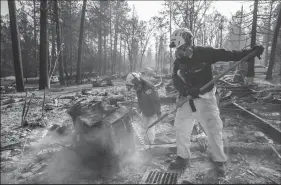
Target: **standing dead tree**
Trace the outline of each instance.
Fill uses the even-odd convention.
[[[49,78],[48,71],[48,22],[47,18],[48,12],[48,2],[47,0],[45,1],[41,1],[40,4],[40,67],[39,86],[39,90],[40,90],[47,88],[45,87],[50,88]]]
[[[142,30],[141,28],[140,39],[140,69],[142,69],[143,58],[150,40],[151,40],[151,37],[155,28],[155,25],[151,21],[147,23],[147,26],[144,26]]]
[[[56,23],[57,42],[57,49],[58,51],[61,46],[62,42],[61,32],[61,28],[59,14],[60,16],[59,5],[58,0],[55,0],[54,3],[54,12]],[[59,61],[59,77],[60,85],[65,85],[64,75],[63,70],[64,72],[63,59],[63,55],[61,51],[58,56],[59,58],[58,63]]]
[[[269,64],[265,79],[268,80],[272,80],[272,72],[275,61],[275,56],[277,41],[281,25],[281,4],[279,4],[279,11],[277,20],[274,33],[273,40],[271,48],[271,50]]]
[[[117,46],[118,38],[119,30],[118,26],[120,21],[120,17],[118,13],[118,11],[120,8],[120,1],[117,1],[116,10],[115,21],[114,30],[115,28],[114,33],[114,48],[113,59],[114,65],[111,66],[116,68],[112,68],[112,73],[115,73],[114,69],[116,69],[117,63]]]
[[[7,2],[9,3],[8,4],[10,19],[11,33],[12,43],[13,53],[14,67],[16,82],[16,88],[18,92],[22,92],[24,91],[23,72],[22,65],[22,61],[20,45],[19,33],[18,29],[16,13],[16,9],[15,0],[11,0]]]
[[[37,38],[36,23],[36,0],[33,0],[33,8],[34,6],[33,10],[33,14],[34,28],[34,48],[35,46],[34,53],[34,58],[37,63]],[[36,77],[37,75],[37,70],[36,71]],[[35,68],[37,69],[37,67]]]
[[[76,83],[80,82],[81,80],[81,71],[82,55],[82,51],[84,32],[84,24],[86,8],[86,4],[87,0],[83,0],[82,14],[81,19],[80,32],[79,39],[78,56],[77,66],[76,79]]]
[[[268,58],[269,50],[269,45],[270,39],[271,33],[270,35],[271,29],[271,22],[272,18],[273,4],[274,1],[272,0],[270,3],[269,18],[268,16],[267,25],[267,32],[266,36],[265,49],[265,53],[264,60],[265,66],[267,66],[269,57]]]
[[[256,44],[257,25],[257,18],[258,4],[258,0],[255,0],[254,4],[253,19],[252,25],[251,38],[251,47],[254,47]],[[247,75],[246,75],[250,80],[253,79],[254,75],[254,68],[255,62],[255,58],[252,58],[248,63],[248,68]]]

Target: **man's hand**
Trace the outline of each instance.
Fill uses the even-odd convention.
[[[194,98],[200,97],[198,96],[200,92],[201,91],[197,88],[190,88],[188,91],[189,95],[190,95]]]
[[[257,50],[257,55],[256,55],[260,60],[261,58],[262,53],[263,55],[264,47],[262,45],[257,45],[253,47],[253,50]]]

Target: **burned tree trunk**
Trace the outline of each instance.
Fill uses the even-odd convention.
[[[102,19],[99,19],[98,35],[98,56],[99,70],[100,76],[102,73]],[[103,11],[103,6],[101,1],[99,2],[100,6],[100,14],[101,16],[101,12]]]
[[[268,58],[269,50],[269,45],[271,33],[271,23],[272,15],[273,5],[273,1],[270,2],[270,7],[269,16],[267,24],[267,33],[265,37],[266,37],[265,50],[265,52],[264,63],[266,67],[268,64],[268,60],[269,56]]]
[[[103,70],[103,74],[107,74],[107,66],[106,68],[107,60],[107,45],[106,40],[107,42],[105,30],[104,32],[103,46],[104,50],[102,51],[104,51],[103,55],[104,54],[103,64],[102,62]]]
[[[55,0],[54,3],[54,12],[56,23],[57,42],[57,51],[58,51],[63,48],[61,47],[62,41],[61,28],[59,16],[60,15],[59,6],[58,0]],[[63,55],[62,51],[58,53],[59,72],[59,77],[60,85],[65,85],[64,72],[63,74],[64,69],[63,62]]]
[[[84,36],[84,21],[85,17],[86,5],[87,0],[83,0],[82,14],[81,19],[80,32],[79,39],[78,56],[77,66],[76,79],[76,83],[80,82],[81,80],[81,71],[82,55],[83,38]]]
[[[113,57],[114,67],[116,67],[112,69],[112,73],[111,73],[112,75],[114,71],[114,73],[116,72],[117,60],[117,50],[118,34],[119,34],[118,32],[119,16],[117,11],[116,14],[116,18],[114,28],[115,28],[114,33],[114,52]],[[117,1],[117,7],[116,9],[118,10],[120,5],[120,1]]]
[[[48,2],[47,0],[45,1],[41,1],[40,10],[40,69],[39,86],[39,90],[44,89],[45,89],[45,87],[49,88],[50,86],[49,82],[48,67],[48,29],[47,31],[48,25],[47,27],[48,22],[47,18],[48,12]]]
[[[110,15],[110,24],[109,22],[110,26],[110,29],[109,27],[110,31],[110,59],[109,64],[110,74],[112,75],[111,65],[112,66],[113,65],[112,62],[113,61],[112,58],[112,49],[113,51],[112,46],[112,10],[111,3],[109,0]]]
[[[35,74],[37,74],[34,76],[37,76],[38,71],[37,68],[38,70],[37,59],[37,38],[36,23],[36,0],[33,0],[34,10],[33,8],[33,13],[34,29],[34,45],[35,49],[34,50],[34,58],[36,66]]]
[[[265,79],[268,80],[272,80],[272,73],[273,67],[275,60],[275,55],[277,42],[278,36],[280,30],[281,24],[281,4],[279,4],[279,12],[275,28],[272,44],[272,48],[271,50],[269,64]]]
[[[52,66],[55,62],[55,25],[52,25],[52,42],[51,40],[52,44],[51,56],[51,60],[49,64],[49,68],[48,72],[49,70],[48,74],[51,74],[52,68]]]
[[[98,101],[87,99],[89,100],[83,100],[77,103],[67,111],[72,118],[77,137],[75,141],[76,150],[87,166],[93,170],[98,171],[98,175],[111,174],[118,172],[122,163],[128,155],[131,155],[134,150],[134,137],[131,126],[129,121],[131,113],[129,109],[125,107],[117,108],[108,104],[104,101]]]
[[[251,47],[254,47],[256,45],[256,41],[257,25],[257,18],[258,4],[258,0],[255,0],[254,4],[253,19],[252,25],[251,38]],[[249,83],[252,83],[254,76],[254,70],[255,58],[252,58],[248,63],[248,67],[247,78],[252,79],[250,80],[251,82]]]
[[[16,88],[18,92],[23,92],[24,90],[23,74],[22,63],[21,51],[20,46],[19,33],[18,29],[16,13],[16,9],[15,0],[10,0],[12,1],[8,1],[8,5],[10,18],[11,34],[12,42],[13,53],[14,67],[16,82]]]

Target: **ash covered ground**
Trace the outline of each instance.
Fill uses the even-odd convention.
[[[134,92],[127,92],[123,80],[113,80],[113,86],[92,88],[92,84],[87,84],[62,88],[53,88],[45,92],[46,96],[44,112],[44,116],[42,116],[43,91],[34,91],[28,92],[28,101],[32,93],[36,94],[30,105],[28,114],[26,118],[26,124],[24,128],[20,127],[22,111],[25,97],[25,93],[13,93],[5,94],[1,97],[2,101],[12,97],[16,102],[1,106],[1,183],[122,183],[140,183],[144,174],[151,169],[156,169],[164,172],[169,160],[174,156],[170,154],[154,155],[148,152],[138,152],[123,160],[122,167],[116,174],[101,177],[97,175],[97,171],[88,168],[82,161],[81,157],[71,148],[74,138],[74,134],[73,121],[67,111],[74,103],[84,98],[108,96],[113,95],[117,96],[120,95],[124,96],[124,101],[135,99]],[[258,147],[248,152],[241,145],[241,149],[235,152],[228,152],[229,161],[227,167],[227,173],[229,177],[224,183],[280,183],[281,175],[280,177],[281,169],[280,160],[274,152],[267,152],[268,149],[259,149]],[[226,145],[229,143],[241,143],[250,144],[257,143],[265,146],[269,145],[268,137],[254,123],[253,118],[243,116],[237,112],[236,108],[231,106],[221,106],[221,116],[224,123],[224,128],[223,137]],[[265,120],[274,128],[281,130],[280,115],[280,108],[278,112],[278,104],[259,102],[250,99],[253,97],[262,100],[256,95],[240,98],[237,102]],[[211,183],[210,176],[210,171],[200,169],[208,169],[208,163],[204,162],[207,157],[205,152],[194,151],[194,168],[190,169],[189,178],[194,183]],[[156,137],[162,142],[175,142],[175,132],[173,127],[170,123],[174,116],[170,116],[161,123],[156,126]],[[256,90],[267,88],[276,88],[274,85],[257,82]],[[166,112],[175,106],[172,104],[167,105],[162,105],[162,111]],[[166,96],[165,86],[162,86],[158,91],[161,96]],[[136,148],[139,149],[141,145],[137,137],[135,137]],[[271,96],[279,98],[274,92]],[[157,79],[149,79],[151,80],[157,82]],[[279,144],[273,141],[274,144],[280,146]]]

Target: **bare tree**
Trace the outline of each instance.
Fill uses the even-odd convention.
[[[100,12],[103,12],[104,8],[102,1],[99,1],[99,6],[100,4],[99,11],[99,18],[98,22],[99,20],[98,31],[98,52],[99,68],[99,72],[101,76],[102,73],[102,24],[103,22],[101,16],[102,18],[102,13]]]
[[[170,1],[169,4],[169,33],[171,38],[171,34],[172,28],[171,30],[172,18],[172,6]],[[170,63],[170,72],[172,73],[173,68],[172,59],[172,51],[170,47],[170,59],[169,57]]]
[[[80,82],[81,80],[81,71],[82,55],[83,44],[84,32],[84,24],[86,8],[86,4],[87,0],[83,0],[82,14],[81,19],[80,32],[79,39],[78,56],[77,66],[76,79],[76,83]]]
[[[104,35],[103,44],[103,49],[104,53],[103,51],[104,56],[103,63],[102,62],[103,70],[103,74],[106,74],[107,72],[106,64],[107,62],[106,63],[107,59],[107,44],[106,40],[107,42],[105,30],[104,28],[104,33],[103,37]]]
[[[239,46],[241,46],[241,41],[242,29],[243,15],[243,4],[241,7],[240,19],[239,26],[239,35],[238,46],[239,48],[237,49],[243,49]],[[241,63],[241,64],[237,66],[237,69],[246,69],[246,64],[245,63]]]
[[[48,71],[48,27],[48,22],[47,18],[48,12],[48,1],[46,0],[44,0],[40,2],[40,67],[39,86],[39,90],[41,90],[47,88],[45,87],[50,88],[49,78]]]
[[[272,72],[275,61],[275,58],[276,46],[279,33],[281,24],[281,4],[279,4],[279,11],[277,20],[274,32],[273,40],[271,48],[270,58],[269,63],[268,69],[266,74],[266,78],[264,79],[268,80],[272,80]]]
[[[114,33],[115,31],[114,36],[114,50],[113,57],[113,61],[116,67],[117,65],[116,66],[117,62],[117,50],[118,34],[119,34],[118,27],[120,16],[118,15],[118,11],[120,7],[120,1],[117,1],[116,12],[115,24],[114,26],[115,28]],[[112,71],[113,73],[113,69],[112,67]]]
[[[121,70],[122,58],[122,37],[120,32],[119,46],[120,46],[119,50],[120,56],[119,69],[118,68],[119,74],[121,74]]]
[[[110,15],[110,61],[109,66],[111,70],[110,69],[112,75],[113,66],[112,68],[113,64],[113,59],[112,61],[113,56],[112,49],[113,51],[112,46],[113,48],[112,41],[112,8],[111,1],[109,1]]]
[[[52,42],[51,40],[52,44],[51,57],[51,62],[49,64],[49,75],[51,70],[52,72],[52,67],[54,66],[51,66],[55,64],[55,59],[56,61],[55,56],[56,58],[55,53],[56,50],[55,45],[55,34],[56,30],[55,29],[55,25],[52,25]]]
[[[149,23],[145,22],[142,22],[142,25],[140,25],[141,27],[139,35],[140,43],[140,69],[142,68],[143,58],[150,40],[151,40],[151,37],[155,28],[155,23],[154,25],[152,21],[148,22]]]
[[[34,58],[37,63],[37,38],[36,23],[36,0],[33,0],[33,8],[34,6],[33,10],[33,14],[34,28],[34,48],[35,46],[34,53]],[[36,77],[37,75],[37,70],[36,71]],[[37,64],[36,67],[37,68]]]
[[[253,19],[252,25],[251,38],[251,47],[254,47],[256,45],[256,41],[257,25],[257,18],[258,4],[258,0],[255,0],[254,4]],[[253,78],[254,76],[254,72],[255,58],[253,58],[248,62],[248,66],[247,77]]]
[[[54,14],[56,22],[56,26],[57,40],[57,50],[59,50],[61,48],[62,40],[60,20],[59,15],[60,15],[59,6],[58,0],[55,0],[54,3]],[[57,54],[59,54],[58,58],[59,57],[58,61],[59,65],[59,77],[60,85],[65,85],[64,75],[63,70],[64,72],[63,60],[63,56],[62,51]]]
[[[22,63],[21,50],[20,48],[19,35],[18,27],[17,23],[16,10],[15,0],[12,0],[8,1],[9,14],[10,18],[11,33],[12,43],[13,55],[14,67],[16,82],[16,88],[18,92],[23,92],[24,90],[23,74]]]
[[[270,37],[271,29],[271,22],[272,16],[273,4],[274,0],[272,0],[270,3],[269,18],[267,22],[267,32],[266,36],[265,49],[265,53],[264,60],[265,62],[264,63],[266,67],[268,63],[268,60],[269,56],[268,58],[269,50],[268,52],[269,48]]]

